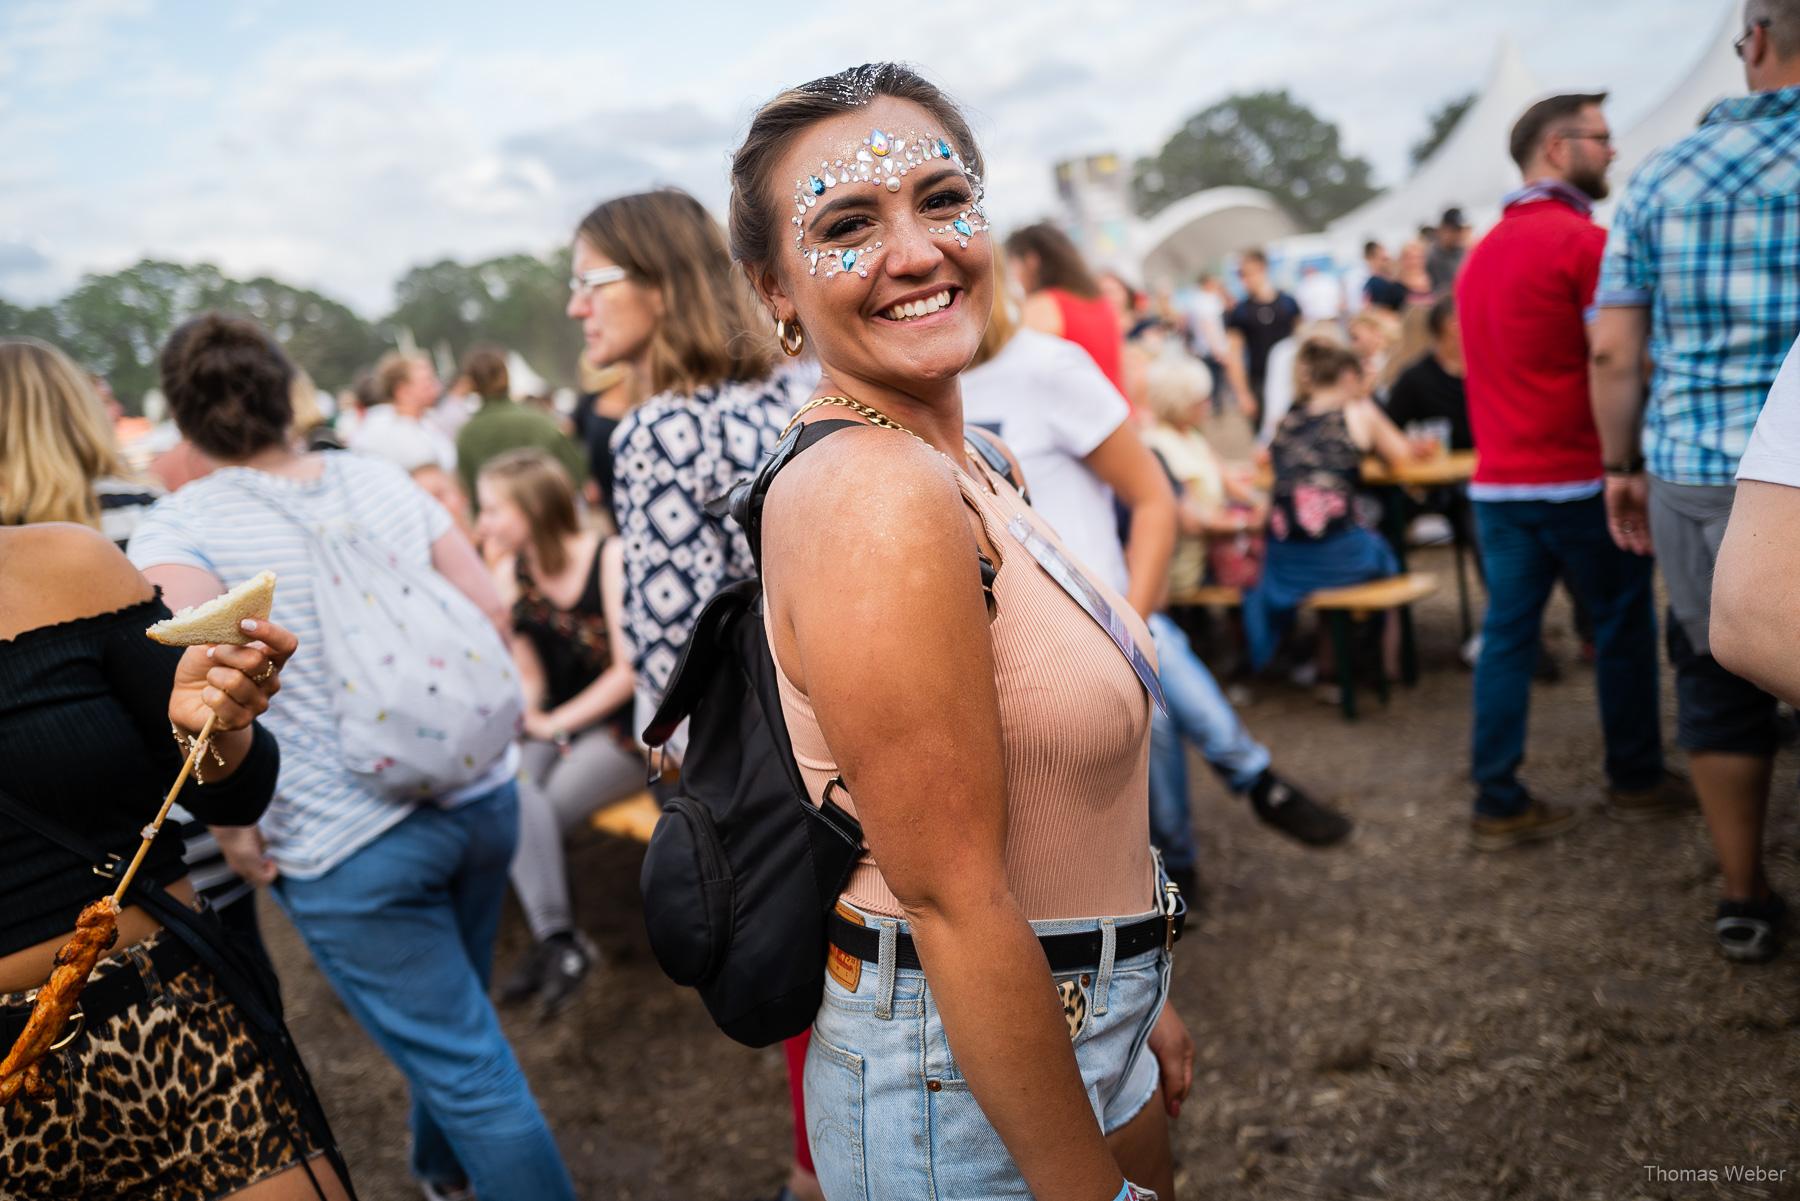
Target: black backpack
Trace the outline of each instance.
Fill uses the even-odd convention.
[[[793,755],[763,621],[760,577],[723,588],[704,605],[643,740],[652,747],[663,746],[685,718],[690,726],[676,795],[666,802],[647,851],[640,878],[649,942],[659,964],[675,983],[695,987],[717,1025],[734,1040],[759,1048],[804,1032],[816,1017],[823,990],[827,918],[863,848],[862,826],[832,798],[844,781],[831,780],[821,805],[813,805]],[[861,422],[826,420],[796,427],[785,435],[753,477],[739,482],[727,497],[729,514],[743,529],[760,570],[761,507],[772,480],[794,457],[830,434]],[[968,444],[1011,482],[1011,464],[993,443],[973,432]],[[983,557],[984,585],[991,590],[994,568]]]

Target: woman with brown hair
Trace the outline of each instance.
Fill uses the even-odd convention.
[[[774,343],[730,262],[721,229],[698,201],[674,188],[608,199],[584,217],[575,234],[569,315],[582,322],[588,360],[596,368],[625,364],[646,400],[623,418],[611,441],[615,452],[614,513],[624,542],[625,616],[644,716],[664,689],[701,606],[722,586],[755,573],[747,542],[706,517],[703,506],[753,469],[776,441],[794,406],[792,373],[774,373]]]
[[[623,576],[621,540],[581,528],[574,489],[567,472],[542,449],[518,449],[493,458],[476,478],[481,511],[477,531],[482,544],[504,556],[497,583],[511,611],[511,648],[526,697],[520,776],[520,836],[510,875],[535,943],[530,953],[499,986],[502,1004],[536,998],[542,1017],[562,1010],[599,958],[597,949],[575,926],[563,859],[562,832],[600,807],[643,790],[647,770],[630,728],[634,681],[622,619]]]
[[[1124,333],[1118,314],[1072,241],[1063,231],[1046,221],[1019,229],[1006,239],[1005,249],[1026,299],[1021,315],[1023,326],[1072,341],[1086,349],[1102,372],[1128,400],[1123,360]]]
[[[823,378],[798,419],[831,435],[789,464],[766,494],[762,538],[765,620],[797,762],[816,802],[831,785],[860,821],[868,845],[829,923],[834,951],[804,1073],[810,1143],[825,1195],[1097,1201],[1146,1195],[1125,1178],[1172,1189],[1165,1097],[1179,1103],[1191,1081],[1191,1043],[1165,998],[1178,909],[1151,856],[1146,793],[1150,709],[1158,696],[1149,631],[1120,594],[1077,564],[1004,476],[966,450],[960,377],[980,344],[996,286],[980,187],[981,161],[965,118],[939,90],[903,66],[877,63],[787,90],[760,109],[733,160],[732,249],[783,329],[817,353]]]

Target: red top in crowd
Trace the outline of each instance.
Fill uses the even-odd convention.
[[[1060,288],[1050,288],[1045,291],[1056,302],[1062,318],[1062,336],[1086,349],[1107,379],[1124,395],[1125,391],[1122,369],[1123,336],[1116,313],[1103,295],[1085,299]]]
[[[1504,210],[1501,220],[1469,254],[1456,285],[1457,308],[1464,346],[1469,422],[1479,453],[1475,484],[1524,485],[1585,482],[1602,479],[1602,458],[1590,400],[1585,317],[1595,292],[1606,236],[1569,195],[1550,189],[1530,188]]]

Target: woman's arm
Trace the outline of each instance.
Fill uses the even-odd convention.
[[[1738,483],[1730,519],[1715,568],[1709,636],[1712,652],[1723,666],[1787,701],[1800,705],[1800,643],[1795,639],[1800,622],[1800,545],[1793,533],[1800,525],[1800,489],[1773,483],[1745,480]]]
[[[510,615],[501,598],[492,576],[469,540],[452,527],[430,544],[432,567],[477,606],[495,627],[503,642],[510,640],[511,630]]]
[[[1111,488],[1131,514],[1125,554],[1129,579],[1126,599],[1146,618],[1163,607],[1166,595],[1168,567],[1173,553],[1177,519],[1175,495],[1161,466],[1131,423],[1127,420],[1083,459],[1090,470]]]
[[[1374,453],[1391,465],[1408,462],[1416,458],[1410,441],[1372,399],[1362,398],[1350,402],[1345,409],[1346,422],[1352,437],[1361,450]]]
[[[770,490],[763,531],[777,655],[810,698],[886,882],[903,907],[955,1055],[976,1098],[1040,1201],[1107,1201],[1123,1179],[1090,1108],[1043,953],[1006,883],[1006,803],[1000,720],[986,610],[975,565],[978,548],[955,485],[932,453],[884,432],[847,431],[785,470]]]
[[[1044,291],[1039,291],[1026,298],[1021,310],[1021,325],[1060,338],[1065,330],[1061,310],[1054,298]]]

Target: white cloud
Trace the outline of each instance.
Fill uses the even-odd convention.
[[[974,20],[966,2],[922,0],[869,51],[868,22],[851,9],[766,24],[745,9],[718,9],[714,28],[683,36],[707,19],[651,10],[634,25],[515,10],[520,29],[540,35],[533,49],[485,47],[480,29],[445,18],[397,44],[348,33],[297,32],[299,18],[266,2],[221,22],[245,47],[193,69],[152,48],[127,48],[151,14],[151,0],[29,1],[0,15],[0,139],[0,241],[28,241],[51,261],[32,289],[66,286],[80,270],[117,268],[146,253],[216,261],[231,272],[269,272],[341,296],[371,315],[389,307],[392,282],[410,265],[444,256],[466,259],[559,243],[592,202],[621,191],[673,182],[722,207],[728,154],[758,103],[779,88],[877,54],[913,61],[966,105],[988,155],[990,195],[1003,224],[1028,220],[1052,210],[1051,162],[1060,157],[1114,149],[1130,157],[1153,151],[1186,116],[1237,89],[1285,86],[1341,127],[1347,143],[1393,180],[1436,102],[1479,85],[1500,33],[1511,31],[1546,82],[1596,68],[1622,76],[1618,93],[1653,93],[1685,70],[1678,32],[1696,24],[1693,0],[1616,0],[1572,7],[1563,0],[1512,0],[1506,8],[1401,0],[1223,0],[1167,5],[1148,0],[1058,0],[993,8]],[[93,129],[118,139],[123,121],[141,142],[114,173]],[[7,276],[0,290],[18,296],[27,285]]]

